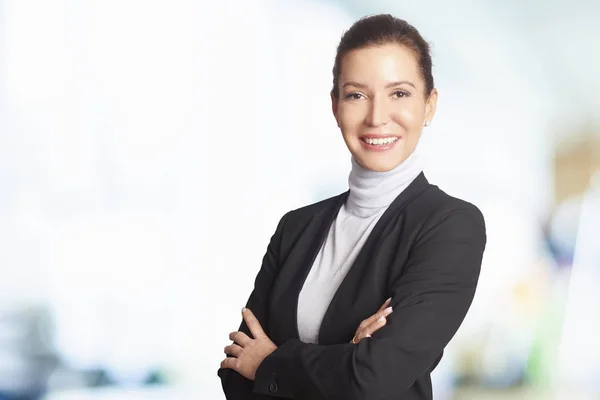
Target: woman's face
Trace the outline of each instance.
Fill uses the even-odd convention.
[[[416,57],[410,48],[397,44],[388,44],[380,46],[372,46],[351,51],[343,57],[339,79],[339,98],[332,97],[333,112],[347,147],[360,165],[369,170],[381,172],[392,170],[406,159],[416,148],[426,121],[431,121],[434,115],[437,101],[437,92],[435,88],[429,96],[424,95],[425,85],[421,77]]]

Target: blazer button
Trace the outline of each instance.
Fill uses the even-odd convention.
[[[269,391],[272,393],[277,393],[278,389],[278,385],[275,383],[271,383],[269,386]]]

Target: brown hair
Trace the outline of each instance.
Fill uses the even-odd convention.
[[[434,87],[434,81],[432,73],[432,62],[429,43],[420,35],[417,29],[404,20],[392,16],[386,13],[362,18],[356,22],[344,33],[338,46],[333,69],[333,84],[332,93],[336,100],[339,96],[339,78],[341,71],[342,58],[350,51],[370,46],[375,46],[396,43],[407,47],[413,51],[416,56],[422,78],[425,84],[425,97],[427,98]]]

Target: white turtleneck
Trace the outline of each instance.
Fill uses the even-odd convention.
[[[350,191],[348,197],[331,226],[329,233],[317,256],[300,292],[298,304],[298,328],[301,340],[306,343],[318,343],[319,328],[325,313],[334,295],[353,263],[375,225],[387,208],[394,200],[422,171],[421,159],[414,152],[401,164],[393,170],[385,172],[376,172],[365,169],[353,158],[351,172],[348,180]]]

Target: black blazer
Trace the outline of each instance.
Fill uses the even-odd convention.
[[[289,212],[281,220],[271,240],[247,304],[278,349],[265,359],[258,368],[255,381],[248,380],[233,370],[218,369],[227,400],[271,400],[275,399],[338,400],[362,399],[375,400],[432,400],[431,373],[441,358],[443,350],[460,326],[471,304],[477,285],[486,239],[485,223],[481,212],[474,205],[448,195],[427,181],[421,173],[392,203],[376,224],[354,263],[335,294],[323,319],[319,334],[319,345],[300,342],[297,326],[297,307],[299,294],[308,273],[348,192],[312,205]],[[384,327],[356,345],[350,342],[360,322],[375,313],[389,296],[393,310]],[[242,322],[240,330],[249,334],[246,324]]]

